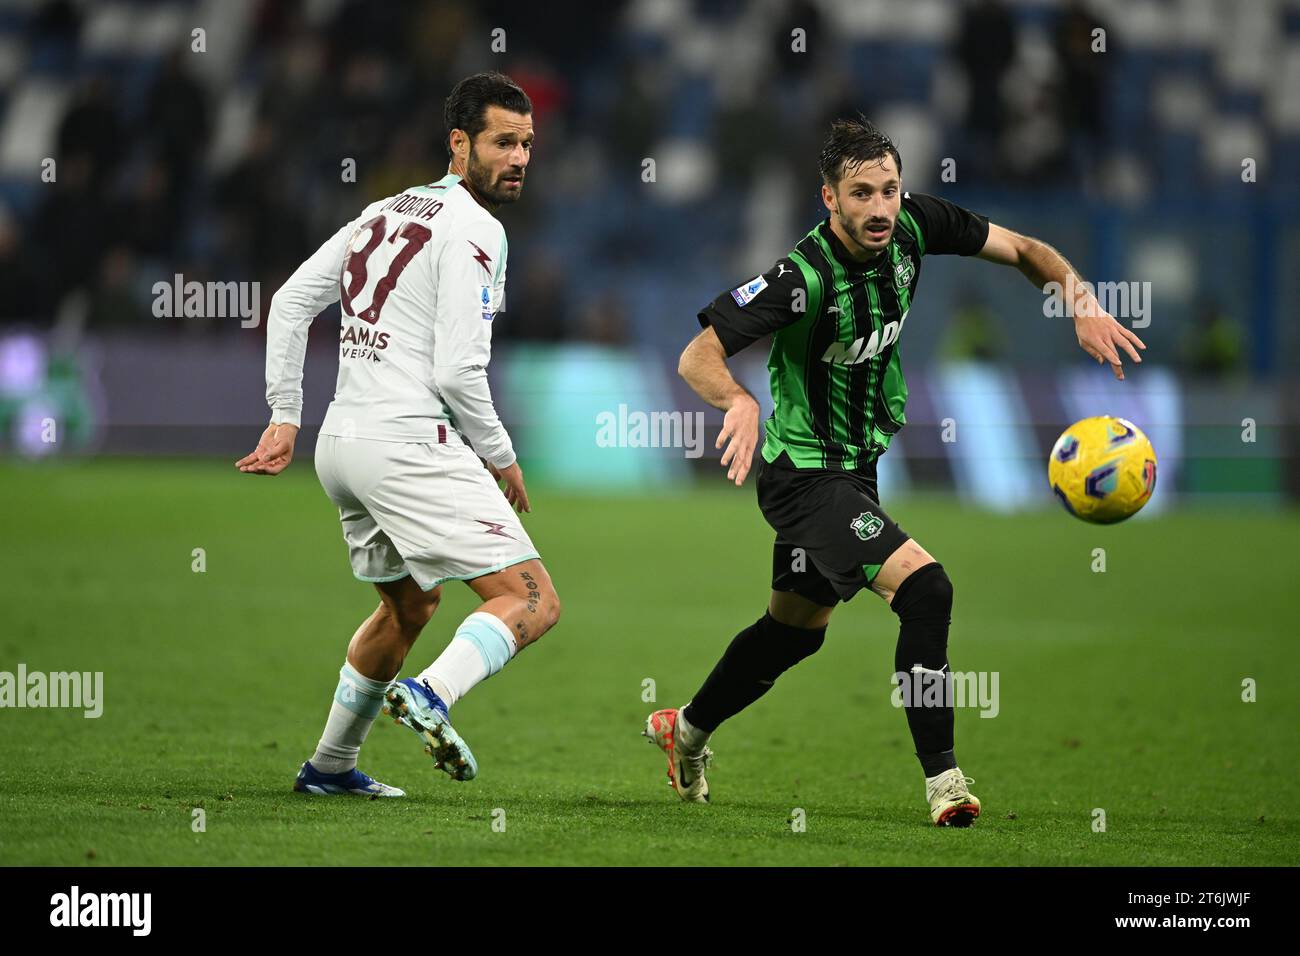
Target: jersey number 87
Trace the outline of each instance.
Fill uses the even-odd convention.
[[[379,214],[360,226],[349,243],[349,251],[344,259],[340,279],[340,298],[343,312],[371,324],[377,323],[385,301],[395,286],[399,277],[410,261],[431,238],[431,231],[425,226],[409,221],[397,228],[388,239],[386,246],[393,246],[400,239],[406,243],[392,256],[388,270],[376,287],[369,307],[359,310],[354,309],[354,299],[366,286],[368,279],[367,262],[383,241],[387,231],[386,216]],[[367,231],[371,234],[362,248],[353,248],[358,237]]]

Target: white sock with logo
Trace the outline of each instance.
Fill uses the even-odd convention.
[[[509,627],[495,615],[480,611],[472,614],[461,624],[449,645],[437,659],[418,675],[417,679],[426,681],[449,709],[478,683],[499,672],[518,651],[518,647]]]
[[[329,774],[345,772],[356,767],[359,750],[383,704],[384,695],[391,682],[374,680],[363,676],[345,660],[324,731],[310,762],[317,771]]]

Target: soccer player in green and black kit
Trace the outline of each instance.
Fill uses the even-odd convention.
[[[770,605],[762,617],[737,635],[688,706],[650,714],[645,732],[668,756],[669,780],[683,801],[707,802],[708,737],[719,725],[764,695],[780,674],[821,647],[833,607],[867,587],[882,597],[901,620],[894,668],[945,683],[953,587],[941,564],[891,520],[879,504],[875,464],[903,423],[907,392],[898,346],[926,255],[965,255],[1016,267],[1036,286],[1064,289],[1080,347],[1123,379],[1119,348],[1137,362],[1143,343],[1102,309],[1069,263],[1049,245],[990,223],[987,219],[939,198],[902,192],[900,155],[891,140],[864,119],[835,121],[820,155],[823,201],[830,214],[767,272],[714,300],[699,313],[702,331],[682,353],[679,371],[698,395],[726,413],[717,445],[728,444],[720,462],[738,487],[746,478],[758,439],[759,405],[728,371],[725,359],[770,333],[773,337],[769,363],[774,412],[767,421],[757,480],[759,507],[776,532]],[[969,826],[981,809],[954,757],[954,710],[905,697],[906,716],[923,772],[934,824]]]

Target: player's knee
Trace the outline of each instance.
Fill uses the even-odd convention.
[[[424,592],[413,601],[406,610],[406,615],[410,625],[418,631],[426,625],[436,611],[441,599],[441,587],[439,586],[428,592]]]
[[[413,641],[419,634],[435,612],[441,597],[441,587],[437,587],[427,592],[419,591],[409,592],[397,598],[386,599],[383,606],[403,634]]]
[[[768,613],[758,622],[755,632],[756,650],[753,659],[756,670],[752,676],[758,680],[773,681],[791,667],[818,651],[824,643],[826,627],[805,628],[779,622]]]
[[[539,634],[548,631],[557,624],[561,614],[561,604],[557,594],[553,588],[546,588],[538,602],[537,612],[540,629]]]
[[[949,618],[953,604],[953,585],[942,565],[935,562],[919,568],[902,581],[895,592],[890,608],[902,619]]]

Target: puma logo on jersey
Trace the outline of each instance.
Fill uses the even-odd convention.
[[[822,361],[840,365],[854,365],[874,357],[897,340],[908,313],[904,313],[899,320],[889,322],[880,330],[875,330],[869,338],[859,338],[849,343],[833,341],[822,356]]]
[[[778,262],[778,269],[779,269],[777,278],[781,278],[788,270],[784,262]]]

